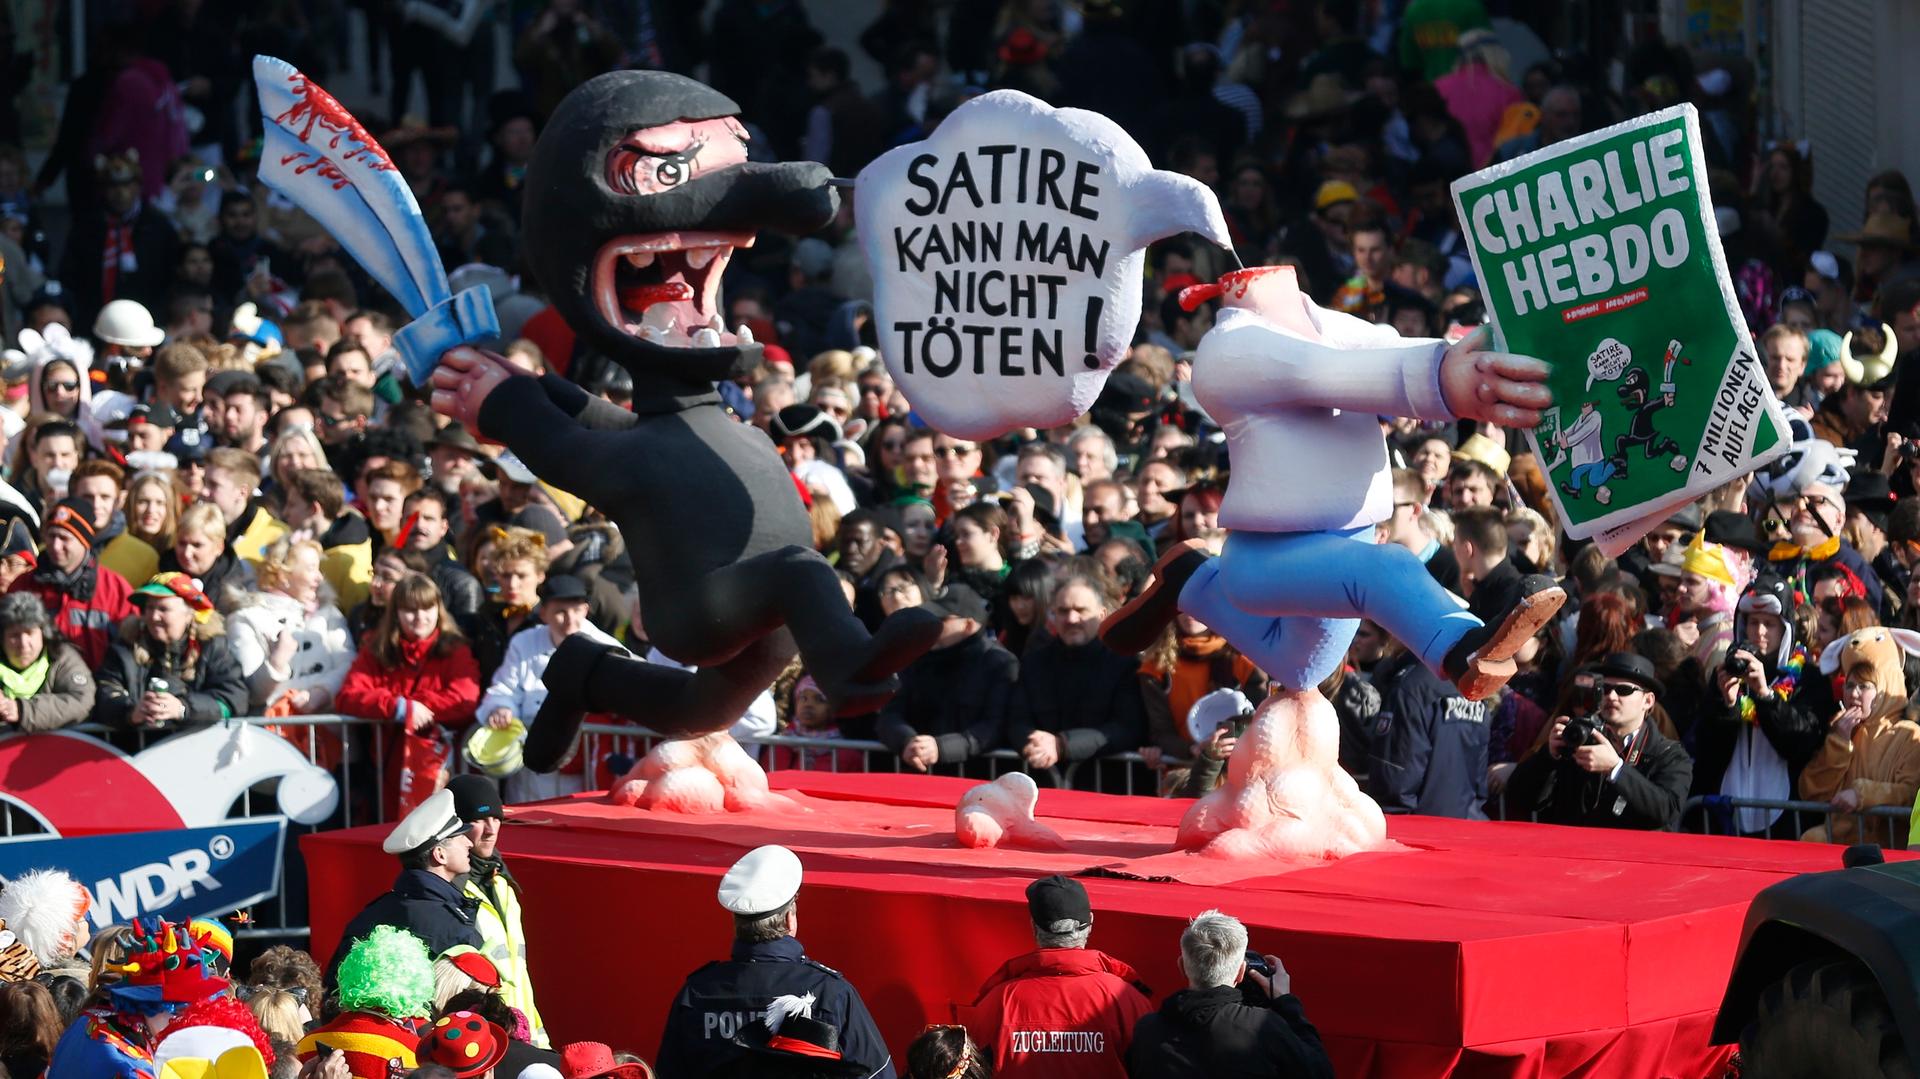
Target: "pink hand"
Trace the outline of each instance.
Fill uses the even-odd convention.
[[[431,375],[432,405],[435,410],[462,424],[479,436],[478,418],[481,408],[488,396],[508,378],[525,373],[497,354],[462,345],[445,353]]]
[[[1543,384],[1551,369],[1545,361],[1515,354],[1488,351],[1491,333],[1483,327],[1448,348],[1441,363],[1440,381],[1443,398],[1449,410],[1459,418],[1484,420],[1506,427],[1532,427],[1539,423],[1540,411],[1552,405],[1552,392]]]

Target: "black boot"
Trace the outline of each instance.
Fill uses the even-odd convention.
[[[677,699],[693,676],[689,671],[635,660],[621,648],[576,633],[561,643],[550,659],[542,678],[548,692],[529,729],[523,756],[525,767],[544,774],[566,766],[577,751],[581,725],[589,713],[609,713],[644,717],[643,708],[651,702]]]
[[[1100,638],[1112,651],[1126,655],[1137,655],[1152,646],[1177,613],[1179,595],[1189,579],[1210,557],[1202,540],[1186,540],[1169,549],[1155,564],[1152,577],[1139,595],[1104,620],[1099,631]]]
[[[864,644],[848,654],[830,656],[819,663],[807,658],[807,667],[837,716],[861,715],[878,709],[898,688],[897,673],[927,652],[938,639],[944,622],[940,616],[922,607],[903,608],[886,617]]]
[[[1499,620],[1471,629],[1449,651],[1443,661],[1444,673],[1468,700],[1481,700],[1501,687],[1518,670],[1513,655],[1556,614],[1566,599],[1566,595],[1554,578],[1534,573],[1523,578],[1514,603]]]

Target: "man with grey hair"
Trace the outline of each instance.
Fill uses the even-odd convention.
[[[1125,1062],[1131,1079],[1193,1079],[1222,1075],[1303,1079],[1335,1074],[1317,1033],[1290,990],[1290,978],[1276,955],[1259,956],[1259,965],[1250,964],[1247,929],[1238,919],[1211,909],[1194,918],[1182,935],[1179,964],[1189,987],[1168,997],[1158,1011],[1139,1020]]]
[[[1068,452],[1073,465],[1073,470],[1080,478],[1083,485],[1112,477],[1119,463],[1116,447],[1111,437],[1101,428],[1089,425],[1081,428],[1068,439]]]
[[[968,1014],[967,1025],[975,1041],[993,1058],[993,1074],[1000,1079],[1028,1076],[1062,1079],[1124,1076],[1124,1059],[1136,1024],[1151,1011],[1150,995],[1131,966],[1086,946],[1094,921],[1087,892],[1077,881],[1056,875],[1033,882],[1026,890],[1037,950],[1010,960],[987,979]]]

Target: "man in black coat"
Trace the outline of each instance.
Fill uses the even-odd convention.
[[[1411,651],[1383,661],[1373,677],[1381,692],[1381,707],[1375,718],[1368,761],[1366,790],[1387,812],[1415,813],[1484,821],[1489,751],[1488,707],[1485,702],[1466,700],[1454,685],[1431,672]]]
[[[967,584],[952,584],[939,596],[922,605],[943,617],[942,635],[930,651],[901,672],[901,689],[882,709],[875,734],[914,771],[926,771],[935,764],[958,764],[996,747],[1005,721],[1018,673],[1018,662],[984,627],[990,616],[987,602]]]
[[[354,942],[367,936],[378,925],[391,925],[417,935],[435,958],[454,946],[483,947],[483,940],[475,922],[478,900],[464,895],[456,880],[471,870],[471,843],[467,823],[460,818],[453,793],[443,788],[409,813],[383,842],[383,851],[398,855],[403,868],[391,891],[374,899],[347,925],[327,970],[327,984],[333,985],[339,965]]]
[[[1242,922],[1215,910],[1198,915],[1182,935],[1180,964],[1190,987],[1172,995],[1156,1011],[1139,1019],[1126,1055],[1127,1074],[1134,1079],[1197,1079],[1230,1076],[1235,1079],[1332,1077],[1334,1071],[1314,1027],[1305,1017],[1300,1001],[1290,993],[1290,977],[1275,955],[1261,956],[1268,973],[1249,968],[1248,935]],[[1249,983],[1258,993],[1243,991],[1242,982]]]
[[[1603,726],[1581,745],[1570,744],[1567,715],[1555,717],[1547,747],[1519,764],[1510,775],[1505,796],[1509,816],[1519,820],[1536,811],[1539,822],[1649,830],[1675,830],[1691,783],[1693,763],[1683,746],[1663,736],[1648,717],[1662,689],[1651,662],[1635,653],[1614,653],[1580,671],[1596,679],[1600,694],[1597,717]]]
[[[1007,745],[1019,749],[1032,768],[1047,769],[1111,753],[1136,749],[1144,743],[1146,728],[1145,709],[1137,676],[1138,658],[1109,650],[1098,638],[1099,624],[1110,611],[1101,582],[1071,574],[1056,586],[1047,620],[1051,638],[1028,652],[1022,659],[1007,722]]]

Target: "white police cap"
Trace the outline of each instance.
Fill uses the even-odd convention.
[[[722,907],[737,915],[760,915],[779,909],[796,896],[802,880],[802,866],[797,856],[784,846],[768,845],[753,850],[736,862],[723,877],[718,888],[718,899]]]
[[[458,815],[454,796],[450,789],[442,789],[415,808],[389,833],[382,845],[386,853],[400,855],[431,843],[437,843],[466,830],[468,826]]]

